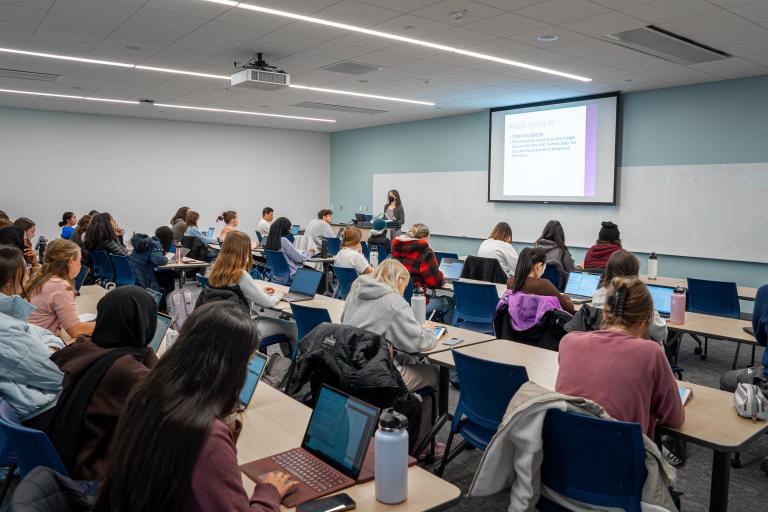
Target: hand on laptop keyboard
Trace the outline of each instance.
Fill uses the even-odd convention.
[[[275,487],[282,498],[298,485],[297,481],[291,479],[291,476],[283,472],[277,471],[265,474],[259,477],[259,484],[270,484]]]

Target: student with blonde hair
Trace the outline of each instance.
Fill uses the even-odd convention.
[[[428,321],[422,324],[417,321],[409,304],[404,300],[403,295],[410,279],[408,271],[398,260],[386,259],[372,273],[362,276],[355,281],[346,300],[341,320],[343,324],[354,326],[382,335],[398,352],[394,358],[395,364],[409,390],[414,390],[427,386],[437,390],[439,373],[437,368],[428,364],[418,354],[434,347],[437,342],[434,332],[434,324]]]
[[[373,272],[373,268],[366,259],[362,252],[362,243],[361,245],[362,235],[360,229],[354,227],[344,229],[341,248],[335,257],[334,262],[335,266],[343,268],[354,268],[358,275],[366,274]]]
[[[61,327],[72,339],[83,334],[90,335],[95,327],[95,322],[81,322],[76,309],[74,289],[74,278],[79,274],[81,267],[81,252],[79,246],[72,241],[61,239],[56,239],[49,243],[44,254],[44,263],[39,271],[30,280],[26,288],[27,297],[36,310],[29,315],[28,322],[47,329],[55,334]]]

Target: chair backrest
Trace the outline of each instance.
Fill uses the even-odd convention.
[[[288,265],[285,255],[280,251],[266,250],[265,248],[264,253],[271,272],[270,274],[272,281],[287,284],[290,280],[290,268]]]
[[[353,268],[344,268],[332,265],[332,269],[338,280],[338,289],[336,295],[339,299],[345,300],[350,290],[352,285],[358,276],[357,271]]]
[[[327,309],[314,307],[305,306],[295,303],[290,303],[293,317],[297,325],[297,338],[300,343],[303,337],[318,325],[322,323],[331,323],[331,319]]]
[[[82,286],[84,281],[88,274],[90,270],[90,268],[84,265],[81,265],[81,270],[75,278],[75,291],[79,291]]]
[[[287,239],[292,243],[294,243],[295,239],[294,234],[289,232],[285,237]]]
[[[443,258],[447,258],[458,259],[458,254],[454,253],[444,252],[435,251],[434,253],[437,261],[438,266],[439,266]]]
[[[115,280],[115,271],[112,263],[108,255],[105,251],[91,251],[90,254],[93,265],[98,275],[103,281],[114,282]]]
[[[327,242],[327,248],[329,256],[334,256],[340,251],[341,247],[341,239],[334,237],[324,237]]]
[[[544,454],[541,472],[541,483],[562,495],[582,502],[605,507],[615,507],[630,512],[640,512],[640,500],[647,473],[645,467],[645,453],[640,425],[636,423],[613,421],[553,409],[547,412],[543,430],[543,450]]]
[[[361,241],[362,252],[367,261],[370,261],[370,257],[371,249],[367,242],[363,241]]]
[[[378,257],[378,261],[379,263],[383,261],[389,257],[389,252],[385,246],[380,245],[376,245],[375,247],[377,251]]]
[[[740,318],[740,305],[736,283],[688,278],[688,286],[687,311],[692,312],[734,318]]]
[[[196,273],[196,276],[198,283],[201,288],[205,288],[208,287],[208,277],[205,276],[199,273]]]
[[[403,297],[408,304],[410,304],[411,300],[414,290],[413,282],[409,279],[408,285],[404,291]]]
[[[509,402],[522,384],[528,381],[527,371],[524,366],[511,365],[473,357],[455,350],[452,351],[457,372],[461,383],[459,400],[453,422],[457,424],[462,415],[480,426],[490,429],[496,429],[503,418],[505,412]]]
[[[471,283],[459,281],[454,281],[453,284],[457,318],[478,322],[492,322],[496,307],[499,301],[498,293],[495,285],[491,284],[487,284]]]
[[[508,277],[502,268],[498,260],[494,258],[487,258],[469,255],[465,258],[465,263],[462,269],[462,273],[460,277],[469,279],[485,281],[500,284],[506,284]]]
[[[547,263],[545,270],[541,277],[550,281],[558,290],[562,291],[561,282],[561,274],[557,266]]]
[[[112,255],[110,257],[114,266],[115,272],[115,283],[117,286],[130,285],[136,285],[136,280],[133,269],[130,264],[128,256]]]
[[[46,434],[38,430],[22,426],[15,412],[6,401],[0,399],[0,429],[7,438],[9,442],[22,477],[26,476],[31,470],[38,466],[45,466],[51,468],[65,476],[70,476],[58,454]]]

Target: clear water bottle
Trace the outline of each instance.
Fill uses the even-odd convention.
[[[426,298],[424,290],[420,287],[415,287],[411,300],[411,305],[415,318],[420,324],[426,321]]]
[[[383,411],[379,419],[379,428],[375,435],[375,493],[377,501],[387,504],[397,504],[406,500],[408,488],[408,450],[409,438],[407,430],[408,422],[406,417],[390,408]]]
[[[671,298],[670,315],[669,324],[681,325],[685,323],[686,296],[683,288],[679,287],[674,290]]]
[[[371,246],[370,257],[369,256],[370,261],[370,265],[375,269],[378,265],[378,251],[376,246]]]
[[[653,251],[648,258],[648,268],[647,273],[648,279],[655,280],[658,275],[658,256]]]

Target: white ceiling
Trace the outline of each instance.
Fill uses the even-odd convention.
[[[633,91],[768,74],[768,0],[248,0],[255,4],[418,38],[590,77],[594,81],[586,83],[305,22],[194,0],[0,0],[0,46],[4,47],[228,75],[235,71],[232,62],[248,60],[259,50],[267,60],[289,72],[293,83],[435,102],[433,107],[291,89],[268,92],[232,89],[225,81],[0,53],[0,67],[63,75],[56,83],[0,78],[0,88],[133,100],[148,98],[159,102],[335,119],[335,124],[202,112],[163,110],[159,108],[8,94],[0,94],[0,106],[327,131],[334,131],[476,111],[484,108],[617,90]],[[732,54],[733,58],[699,65],[683,66],[606,43],[593,37],[652,24]],[[318,69],[345,59],[384,67],[380,71],[354,76]],[[330,112],[293,106],[305,101],[387,110],[377,115]],[[559,35],[559,41],[544,44],[535,39],[542,34]],[[453,22],[450,12],[466,10],[463,20]]]

